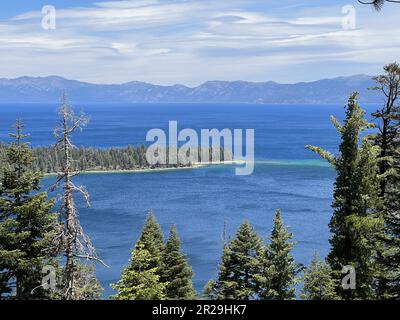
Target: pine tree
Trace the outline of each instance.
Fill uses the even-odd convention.
[[[400,298],[400,186],[400,108],[397,103],[400,92],[400,66],[396,63],[391,63],[384,67],[384,74],[374,78],[377,85],[373,89],[381,92],[386,100],[382,108],[372,114],[377,123],[378,132],[372,136],[372,140],[375,146],[379,147],[380,153],[379,173],[382,178],[380,182],[380,196],[383,202],[382,207],[383,216],[385,221],[385,231],[379,239],[382,244],[382,249],[378,252],[378,256],[380,275],[378,276],[377,291],[377,298]]]
[[[301,266],[295,263],[295,261],[291,254],[294,244],[291,240],[293,236],[284,225],[281,216],[280,210],[277,210],[274,219],[274,224],[269,241],[270,241],[261,251],[260,257],[261,271],[257,278],[259,295],[261,299],[282,300],[289,300],[295,298],[295,293],[296,275],[301,271]]]
[[[350,96],[346,111],[346,118],[343,126],[332,116],[332,121],[341,135],[341,143],[339,147],[339,155],[336,157],[318,147],[308,146],[308,148],[314,151],[330,162],[335,167],[337,174],[334,189],[334,200],[332,205],[334,212],[329,225],[332,235],[330,242],[332,247],[327,259],[333,271],[337,285],[337,291],[343,299],[354,299],[359,298],[364,299],[371,298],[373,294],[372,286],[376,272],[376,265],[374,257],[376,253],[375,237],[381,232],[383,225],[381,216],[379,212],[380,205],[379,192],[379,178],[377,171],[379,150],[364,138],[360,147],[360,135],[366,129],[374,126],[364,119],[365,111],[357,104],[358,94],[354,93]],[[341,290],[342,267],[351,265],[355,269],[357,277],[356,290]]]
[[[111,286],[119,292],[111,298],[121,300],[143,300],[166,299],[166,288],[169,282],[163,282],[162,278],[163,274],[162,270],[163,260],[163,256],[165,252],[164,236],[161,227],[158,223],[151,209],[148,213],[144,227],[132,253],[131,264],[123,270],[121,281]]]
[[[237,300],[248,300],[254,298],[257,294],[255,277],[259,270],[259,252],[262,242],[262,240],[247,220],[246,220],[240,226],[235,238],[231,242],[229,246],[230,254],[230,262],[232,269],[232,280],[236,283],[234,297]]]
[[[181,251],[181,243],[176,229],[173,225],[170,230],[169,238],[166,244],[162,259],[162,264],[161,275],[162,273],[161,281],[168,284],[166,287],[166,295],[167,299],[176,300],[194,300],[197,296],[193,286],[192,280],[193,274],[192,269],[189,264],[186,256]]]
[[[213,290],[211,290],[212,281],[208,284],[206,293],[210,298],[215,297],[219,299],[247,300],[256,298],[257,290],[256,278],[259,268],[259,251],[262,243],[262,239],[258,235],[248,221],[244,221],[239,228],[234,239],[228,244],[224,245],[223,254],[217,281],[215,281]]]
[[[216,287],[216,281],[214,280],[209,280],[204,287],[202,295],[202,298],[206,300],[219,300],[219,297],[217,296]],[[223,300],[228,300],[226,299],[220,299]]]
[[[49,200],[47,194],[40,191],[41,174],[33,172],[27,168],[33,163],[32,151],[28,143],[22,141],[29,135],[23,134],[23,124],[18,120],[16,124],[17,133],[9,135],[15,139],[10,144],[6,152],[6,165],[2,169],[0,187],[0,297],[8,297],[13,296],[17,299],[42,299],[50,297],[50,292],[40,287],[42,276],[42,268],[46,265],[56,266],[55,251],[50,247],[58,229],[57,215],[52,213],[53,200]]]
[[[154,214],[152,210],[149,210],[143,230],[139,239],[137,243],[143,244],[144,249],[145,249],[149,252],[151,256],[150,261],[149,268],[159,268],[162,263],[162,257],[165,250],[164,237],[161,227],[157,221]]]
[[[217,280],[211,280],[207,283],[205,287],[203,296],[208,299],[213,300],[231,300],[235,299],[235,293],[237,284],[233,277],[232,273],[233,267],[231,263],[231,251],[228,244],[224,243],[223,252],[219,268]]]
[[[331,275],[331,269],[329,265],[324,261],[320,260],[317,254],[315,254],[312,261],[310,266],[306,269],[304,274],[301,279],[304,283],[301,292],[301,298],[305,300],[337,300],[338,298],[335,290],[336,286],[335,282]]]
[[[110,297],[113,299],[120,300],[163,300],[167,298],[165,294],[168,283],[164,283],[160,281],[159,271],[159,267],[152,267],[153,262],[152,255],[145,247],[142,242],[138,242],[132,253],[131,261],[131,265],[123,271],[121,280],[116,284],[111,285],[111,287],[119,292],[115,295]]]

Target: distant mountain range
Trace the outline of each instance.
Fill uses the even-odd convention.
[[[72,102],[95,103],[184,103],[259,103],[282,104],[316,104],[345,103],[350,93],[357,90],[361,96],[360,101],[366,103],[375,103],[383,100],[378,93],[367,89],[374,85],[370,75],[356,75],[355,76],[343,77],[291,84],[281,84],[273,82],[219,81],[210,81],[193,88],[182,85],[163,86],[134,81],[122,84],[107,85],[103,84],[94,84],[67,79],[55,76],[43,77],[22,77],[14,79],[0,79],[0,103],[57,103],[63,90],[67,92],[68,96]]]

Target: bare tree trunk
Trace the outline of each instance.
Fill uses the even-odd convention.
[[[79,259],[85,258],[102,262],[98,257],[89,237],[84,232],[80,224],[76,207],[74,201],[74,192],[80,192],[84,197],[88,206],[90,206],[89,199],[89,194],[83,186],[75,186],[73,182],[73,177],[79,174],[79,171],[75,171],[73,164],[72,153],[74,146],[71,141],[71,136],[74,131],[83,127],[87,124],[88,120],[85,115],[75,116],[64,95],[59,113],[62,121],[60,127],[56,128],[54,132],[57,139],[56,148],[62,151],[63,159],[63,164],[58,177],[57,181],[53,187],[53,191],[61,185],[63,190],[61,209],[61,221],[65,224],[59,237],[61,244],[60,250],[64,253],[66,259],[66,263],[64,271],[63,295],[66,300],[71,300],[76,299],[75,277],[76,265]]]
[[[63,115],[63,136],[64,158],[64,179],[65,188],[64,197],[64,202],[66,217],[66,226],[67,236],[65,246],[66,262],[65,273],[67,288],[66,295],[65,299],[69,300],[73,299],[74,295],[74,285],[73,281],[74,269],[73,244],[76,232],[74,229],[74,220],[73,189],[72,185],[71,176],[71,168],[70,147],[68,141],[68,127],[67,120],[65,112]]]

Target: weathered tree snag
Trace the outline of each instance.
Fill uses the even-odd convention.
[[[88,124],[88,117],[83,114],[76,116],[73,111],[64,94],[62,98],[62,104],[59,113],[61,120],[61,125],[54,130],[54,134],[57,140],[56,147],[62,152],[63,158],[61,171],[58,173],[57,180],[52,189],[62,189],[60,218],[63,224],[63,228],[59,237],[61,245],[60,250],[64,253],[66,261],[64,272],[64,278],[62,286],[63,293],[65,300],[71,300],[76,299],[74,280],[74,274],[78,260],[83,258],[102,262],[97,255],[94,247],[90,239],[84,232],[79,220],[78,213],[74,200],[74,193],[77,192],[83,195],[86,201],[87,206],[90,207],[89,194],[84,186],[75,186],[72,178],[80,173],[75,171],[73,164],[74,161],[71,155],[71,151],[75,146],[72,144],[71,137],[74,131],[80,130]]]

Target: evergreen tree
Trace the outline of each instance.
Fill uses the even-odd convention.
[[[151,254],[149,268],[159,268],[162,264],[162,257],[165,251],[164,236],[161,227],[157,221],[154,214],[152,210],[149,210],[143,230],[139,239],[138,243],[142,244],[144,248]]]
[[[176,229],[173,225],[170,230],[169,238],[166,244],[164,253],[162,259],[161,281],[168,284],[166,287],[166,295],[167,299],[176,300],[194,300],[197,296],[192,283],[193,273],[186,256],[181,251],[181,243]]]
[[[294,259],[291,254],[294,243],[291,242],[292,236],[284,225],[281,216],[280,210],[277,210],[275,216],[273,229],[269,241],[270,241],[261,251],[260,257],[261,271],[257,278],[260,299],[284,300],[295,299],[295,293],[296,275],[301,271],[301,266],[295,263]]]
[[[142,242],[138,242],[132,253],[131,261],[131,265],[123,271],[121,280],[116,284],[110,286],[119,292],[115,295],[110,297],[113,299],[120,300],[162,300],[166,299],[166,287],[169,283],[164,283],[160,281],[159,271],[159,267],[152,267],[153,263],[152,254],[147,250]]]
[[[31,171],[27,168],[33,163],[32,151],[29,144],[23,141],[28,135],[23,134],[23,124],[18,120],[16,124],[17,133],[9,135],[15,139],[6,150],[6,164],[2,169],[0,185],[0,297],[8,297],[13,296],[17,299],[41,299],[48,298],[50,293],[41,287],[42,269],[45,265],[57,265],[55,258],[55,251],[50,247],[58,229],[57,216],[51,212],[54,202],[48,199],[47,194],[39,192],[42,175]]]
[[[373,126],[364,119],[364,112],[357,102],[358,94],[354,93],[350,96],[346,111],[346,118],[343,126],[332,116],[332,121],[341,135],[341,143],[339,147],[339,155],[336,157],[318,147],[308,146],[308,148],[316,152],[335,166],[337,173],[334,189],[334,200],[332,205],[334,212],[329,225],[332,235],[330,242],[332,247],[327,259],[334,273],[337,285],[337,291],[343,299],[352,299],[359,298],[364,299],[373,297],[372,287],[373,279],[376,273],[376,264],[374,258],[376,254],[376,246],[373,240],[382,230],[382,219],[379,213],[380,202],[379,197],[379,178],[377,174],[378,158],[379,149],[375,147],[365,138],[360,146],[360,135],[364,130]],[[341,290],[341,271],[343,267],[349,265],[354,267],[357,275],[357,284],[355,290]]]
[[[219,299],[218,295],[217,297],[216,286],[216,281],[214,280],[209,280],[204,287],[202,295],[203,298],[207,300],[219,300]],[[228,300],[226,299],[220,299],[221,300]]]
[[[256,276],[259,270],[259,253],[262,242],[262,240],[254,230],[247,220],[241,224],[234,239],[228,244],[224,246],[223,254],[217,281],[215,281],[213,291],[211,288],[212,282],[208,283],[206,293],[210,298],[215,297],[218,299],[224,299],[247,300],[256,298],[257,290]]]
[[[336,285],[334,280],[331,275],[331,269],[329,265],[324,261],[320,260],[317,254],[315,254],[312,261],[310,266],[306,269],[304,274],[301,279],[304,283],[301,292],[301,298],[307,300],[334,300],[338,299],[335,289],[336,289]]]
[[[372,135],[372,140],[380,149],[380,155],[381,160],[379,164],[379,174],[386,175],[386,179],[382,179],[380,183],[381,197],[395,198],[396,194],[391,194],[398,191],[396,183],[400,178],[395,174],[398,169],[397,163],[400,153],[400,127],[399,123],[400,119],[400,108],[397,104],[400,93],[400,65],[396,63],[391,63],[384,67],[384,74],[374,78],[377,85],[371,89],[381,92],[385,98],[384,106],[372,114],[377,123],[378,132]]]
[[[262,240],[247,220],[239,227],[239,229],[235,237],[231,242],[229,246],[230,252],[230,262],[232,269],[232,280],[236,283],[235,287],[234,298],[238,300],[248,300],[256,297],[256,285],[255,277],[259,270],[259,252],[262,242]]]
[[[111,286],[119,292],[111,298],[122,300],[143,300],[166,299],[166,288],[169,282],[164,282],[161,278],[163,275],[163,258],[165,251],[164,236],[161,228],[156,219],[151,209],[148,213],[144,227],[132,253],[131,264],[123,270],[121,281]]]
[[[219,268],[217,280],[210,280],[206,285],[204,291],[204,297],[205,297],[211,300],[231,300],[235,299],[236,290],[237,284],[235,280],[232,273],[233,267],[231,263],[231,251],[228,244],[224,243],[223,252]]]
[[[378,132],[372,136],[372,140],[375,146],[379,147],[380,151],[379,174],[382,178],[380,182],[380,196],[383,202],[382,207],[383,216],[385,221],[385,231],[381,236],[379,240],[382,245],[381,249],[378,253],[380,275],[378,276],[377,293],[377,298],[400,298],[400,186],[400,108],[397,103],[400,92],[400,66],[396,63],[391,63],[384,67],[384,74],[374,78],[377,85],[373,89],[381,92],[386,100],[382,108],[372,114],[377,123]]]

